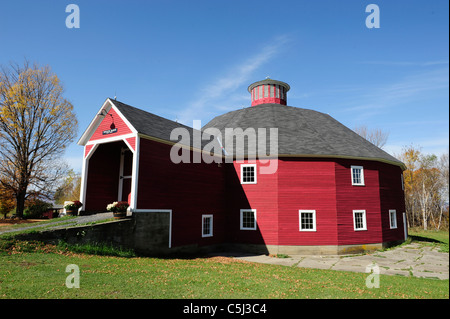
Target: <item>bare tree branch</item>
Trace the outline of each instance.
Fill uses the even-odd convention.
[[[39,193],[43,196],[47,196],[54,187],[54,182],[61,176],[61,172],[68,169],[60,160],[65,148],[76,137],[78,123],[71,103],[63,97],[64,90],[58,78],[48,66],[40,67],[36,64],[31,65],[27,60],[21,67],[18,63],[11,64],[8,68],[2,66],[0,72],[0,179],[3,186],[13,191],[17,201],[17,213],[20,217],[23,211],[25,198],[31,194],[35,195]]]
[[[363,126],[355,127],[354,131],[361,136],[376,146],[380,148],[383,148],[388,140],[389,134],[388,132],[385,132],[380,129],[369,130],[364,124]]]

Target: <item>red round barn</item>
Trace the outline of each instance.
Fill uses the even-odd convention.
[[[86,212],[104,211],[107,204],[114,201],[127,200],[130,205],[130,213],[135,220],[133,231],[140,231],[143,235],[132,234],[135,248],[148,253],[156,250],[181,251],[224,247],[278,254],[344,254],[379,248],[403,241],[406,236],[405,207],[402,174],[404,164],[326,114],[312,110],[287,105],[287,96],[290,86],[282,81],[266,79],[252,84],[247,88],[251,95],[252,107],[243,108],[215,117],[199,131],[112,99],[107,99],[79,142],[85,149],[81,198]],[[204,148],[209,140],[198,142],[195,137],[213,131],[222,151],[214,157],[214,161],[195,161],[212,150]],[[174,156],[188,151],[188,161],[174,161]],[[183,128],[190,135],[185,141],[174,133]],[[116,129],[110,129],[112,120]]]

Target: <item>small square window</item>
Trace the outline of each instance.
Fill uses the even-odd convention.
[[[241,183],[244,184],[256,184],[257,180],[256,175],[257,177],[256,170],[256,164],[242,164],[241,167]]]
[[[213,235],[213,215],[202,215],[202,237],[212,237]]]
[[[390,228],[392,229],[396,229],[397,227],[397,223],[396,210],[389,210],[389,214]]]
[[[351,171],[352,185],[364,186],[364,171],[362,166],[351,166]]]
[[[300,210],[299,213],[299,219],[300,223],[299,230],[302,231],[316,231],[316,211],[314,210]]]
[[[243,230],[256,230],[256,210],[254,209],[241,209],[240,214],[240,229]]]
[[[355,210],[353,211],[354,229],[355,231],[360,230],[367,230],[366,219],[366,211],[364,210]]]

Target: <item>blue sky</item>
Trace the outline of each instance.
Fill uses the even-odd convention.
[[[447,0],[420,1],[408,0],[371,1],[351,0],[340,1],[192,0],[127,1],[85,0],[0,0],[0,64],[5,65],[12,61],[21,63],[24,59],[50,66],[63,82],[66,96],[73,104],[79,121],[79,138],[107,97],[116,95],[118,100],[170,119],[192,126],[193,120],[201,120],[203,125],[215,116],[250,105],[249,84],[268,77],[286,82],[291,86],[287,104],[327,113],[350,128],[363,125],[389,132],[389,139],[385,149],[392,154],[398,154],[404,146],[413,144],[426,153],[441,154],[448,151],[449,139],[449,9]],[[66,5],[76,3],[80,9],[80,29],[66,28]],[[377,4],[380,10],[380,28],[367,29],[365,7],[371,3]],[[65,157],[75,170],[80,171],[83,151],[75,142],[66,150]]]

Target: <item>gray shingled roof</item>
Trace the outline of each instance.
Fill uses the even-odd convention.
[[[276,104],[263,104],[234,111],[215,117],[201,129],[215,127],[221,131],[223,138],[222,144],[229,155],[234,153],[237,157],[252,155],[245,149],[236,149],[236,143],[232,142],[227,147],[227,139],[234,137],[225,134],[225,128],[240,128],[244,131],[248,128],[254,128],[257,133],[257,128],[267,128],[267,138],[269,136],[269,128],[278,128],[278,155],[297,156],[361,158],[387,162],[404,167],[403,163],[365,139],[330,116],[326,114],[312,110]],[[269,155],[269,138],[267,139],[266,150]]]
[[[138,108],[134,107],[113,99],[110,100],[128,120],[139,133],[154,137],[161,139],[170,141],[170,134],[173,129],[179,127],[184,127],[188,129],[192,130],[192,128],[185,126],[181,124],[156,115]]]
[[[228,155],[236,157],[244,157],[257,155],[257,148],[255,154],[246,144],[244,148],[237,148],[234,138],[244,135],[247,128],[254,128],[256,133],[258,128],[267,128],[266,154],[274,151],[270,149],[270,128],[278,128],[278,156],[331,157],[358,158],[382,161],[405,167],[402,162],[366,140],[330,116],[326,114],[312,110],[276,104],[262,104],[253,107],[249,107],[230,112],[216,117],[201,129],[216,128],[221,132],[220,140]],[[110,99],[119,110],[139,133],[166,141],[177,142],[169,139],[173,129],[181,127],[188,130],[192,139],[194,131],[199,132],[192,128],[115,100]],[[226,132],[226,128],[234,129],[240,127],[243,131],[243,135],[231,130]],[[202,140],[202,148],[212,140]],[[191,139],[189,146],[193,146]]]
[[[119,110],[136,130],[141,134],[174,143],[184,144],[192,147],[194,146],[192,140],[195,131],[196,132],[201,135],[201,132],[190,127],[182,124],[156,115],[138,108],[134,107],[113,99],[109,99]],[[174,141],[170,139],[171,132],[177,128],[184,128],[188,130],[190,136],[189,145],[178,139]],[[202,147],[212,141],[213,137],[208,140],[202,140]]]

